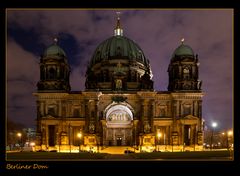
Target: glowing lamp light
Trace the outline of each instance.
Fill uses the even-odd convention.
[[[163,135],[160,133],[157,134],[158,138],[159,138]]]
[[[32,146],[35,146],[35,142],[31,142],[30,145],[30,146],[34,147]]]
[[[185,39],[183,38],[181,39],[182,45],[184,43]]]
[[[213,128],[217,127],[217,123],[215,122],[213,122],[212,125]]]
[[[58,42],[58,38],[56,36],[53,40],[55,44]]]
[[[82,137],[82,133],[78,133],[77,136],[77,137],[81,138]]]
[[[23,135],[21,133],[17,133],[17,136],[20,137]]]

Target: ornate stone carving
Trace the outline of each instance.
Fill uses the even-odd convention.
[[[112,101],[119,103],[119,102],[123,102],[127,100],[127,97],[119,96],[113,96],[112,99]]]
[[[89,131],[90,133],[94,133],[95,131],[95,125],[92,123],[90,123],[89,126]]]
[[[149,133],[151,128],[149,124],[150,123],[146,123],[144,126],[144,133]]]

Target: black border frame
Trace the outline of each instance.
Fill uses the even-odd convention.
[[[24,172],[31,175],[36,171],[37,171],[41,174],[46,174],[50,172],[57,172],[71,174],[75,173],[79,175],[84,174],[99,174],[97,175],[108,174],[121,174],[134,175],[151,174],[155,173],[160,175],[165,174],[183,174],[188,175],[192,174],[207,175],[238,175],[238,170],[240,169],[239,156],[239,139],[240,135],[239,128],[238,108],[234,108],[234,130],[235,142],[234,161],[181,161],[161,162],[143,161],[139,162],[131,161],[83,161],[78,162],[66,161],[59,161],[33,162],[35,163],[49,166],[48,170],[10,170],[6,169],[6,164],[34,164],[31,162],[5,161],[5,142],[1,142],[0,146],[1,156],[0,168],[5,174],[10,172],[15,175],[19,172],[23,173]],[[240,58],[238,50],[240,45],[239,41],[240,37],[239,33],[240,29],[239,22],[240,24],[240,4],[237,5],[237,1],[212,0],[212,2],[203,0],[197,2],[191,1],[159,1],[155,0],[141,1],[132,0],[126,2],[125,0],[117,1],[104,0],[95,2],[91,0],[79,2],[75,0],[61,1],[55,1],[49,2],[46,0],[34,0],[36,1],[25,0],[17,1],[9,0],[0,5],[1,25],[3,26],[1,32],[1,47],[3,55],[1,61],[1,79],[2,83],[0,87],[1,93],[1,121],[0,125],[1,135],[1,141],[5,141],[5,133],[6,127],[5,123],[6,107],[5,100],[6,96],[5,83],[6,85],[5,63],[6,41],[6,27],[5,12],[6,8],[111,8],[109,9],[116,8],[230,8],[234,9],[234,106],[238,104],[238,90],[240,90],[239,84],[237,80],[239,73],[238,65],[239,63],[238,58]]]

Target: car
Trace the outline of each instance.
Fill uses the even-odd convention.
[[[22,147],[21,151],[22,151],[26,152],[24,151],[29,152],[33,152],[34,150],[34,148],[32,147]]]
[[[135,153],[135,152],[127,149],[123,152],[126,154],[131,153]]]

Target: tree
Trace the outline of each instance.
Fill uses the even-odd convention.
[[[17,136],[18,131],[19,132],[22,133],[22,139],[24,139],[26,135],[24,133],[22,129],[25,127],[23,124],[14,122],[8,118],[7,119],[7,127],[6,125],[7,131],[7,145],[15,144],[19,142],[19,140]]]

